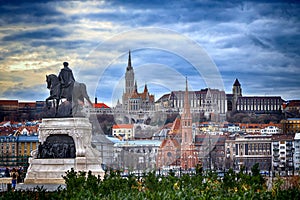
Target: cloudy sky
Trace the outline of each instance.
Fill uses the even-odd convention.
[[[295,1],[199,1],[142,1],[8,1],[0,0],[0,99],[17,99],[21,101],[30,101],[43,100],[50,95],[45,82],[45,74],[58,74],[64,61],[68,61],[74,73],[75,79],[86,84],[90,98],[98,97],[98,101],[113,105],[116,100],[121,97],[124,87],[124,77],[128,56],[128,51],[131,50],[132,61],[138,86],[141,92],[146,83],[149,90],[157,99],[163,94],[173,90],[183,90],[186,76],[189,81],[189,89],[198,90],[208,87],[221,89],[230,94],[235,77],[239,79],[243,90],[243,95],[277,95],[285,99],[300,99],[300,48],[299,22],[300,4]]]

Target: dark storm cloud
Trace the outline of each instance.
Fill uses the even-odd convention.
[[[42,41],[32,41],[31,44],[32,47],[48,46],[53,47],[64,49],[69,49],[86,48],[91,48],[95,47],[98,43],[99,42],[95,42],[84,40],[80,40],[64,41],[44,40]]]
[[[54,1],[13,1],[1,1],[0,8],[0,25],[13,24],[42,24],[57,23],[62,24],[67,23],[67,21],[62,13],[58,11],[55,6],[56,5]]]
[[[69,33],[59,28],[44,28],[40,29],[39,29],[32,31],[22,31],[2,38],[3,41],[16,41],[27,40],[34,39],[32,40],[44,39],[48,39],[63,38],[69,34]]]
[[[48,91],[43,88],[45,88],[45,84],[33,85],[35,86],[27,87],[25,86],[21,83],[20,83],[8,88],[7,87],[3,93],[3,96],[8,99],[13,99],[16,97],[21,100],[28,100],[32,101],[34,98],[37,102],[39,100],[43,100],[47,97],[48,93]]]

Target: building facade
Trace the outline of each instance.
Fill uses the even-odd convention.
[[[166,137],[163,139],[161,144],[158,150],[158,152],[156,164],[157,169],[162,169],[168,167],[176,166],[180,166],[181,158],[180,160],[181,154],[181,146],[180,142],[181,138],[181,118],[177,117],[173,123],[170,129],[161,129],[165,132],[166,130]]]
[[[129,141],[122,141],[114,143],[114,152],[113,163],[112,167],[116,169],[122,169],[130,171],[137,171],[141,176],[143,172],[150,171],[156,169],[156,158],[158,151],[159,146],[160,146],[162,141],[152,140],[133,140]]]
[[[285,134],[294,134],[300,132],[300,118],[289,118],[285,120],[283,120],[281,121],[282,127],[282,133]]]
[[[23,121],[28,120],[39,119],[42,117],[45,107],[45,101],[27,102],[20,102],[17,100],[0,100],[0,121]]]
[[[167,139],[163,140],[158,150],[156,165],[156,166],[157,169],[161,169],[166,167],[177,166],[180,164],[180,143],[176,139],[169,137]]]
[[[200,113],[207,119],[211,119],[214,121],[224,121],[226,116],[227,108],[227,103],[226,96],[225,92],[215,89],[206,88],[199,91],[188,91],[188,98],[191,114],[195,113],[199,114]],[[178,112],[182,113],[184,108],[184,103],[185,91],[173,91],[169,94],[163,95],[160,99],[156,101],[156,111],[174,112]]]
[[[226,167],[225,159],[225,155],[226,151],[225,146],[226,137],[221,135],[199,134],[201,135],[196,135],[195,140],[195,145],[200,162],[201,161],[203,169],[206,170],[224,170]]]
[[[260,96],[254,96],[248,97],[250,96],[245,96],[243,97],[239,97],[237,100],[235,110],[241,112],[245,112],[264,113],[277,113],[281,112],[282,101],[281,97],[277,96],[262,97]]]
[[[273,157],[272,162],[272,170],[275,176],[276,174],[280,175],[291,175],[294,171],[294,161],[293,157],[294,151],[294,134],[284,135],[286,134],[278,134],[272,136],[272,153]]]
[[[28,157],[30,157],[31,151],[37,149],[39,144],[37,135],[19,135],[15,136],[11,135],[9,136],[0,136],[0,166],[3,167],[9,166],[14,167],[22,166],[26,167],[28,164]]]
[[[244,166],[246,170],[250,170],[255,163],[259,163],[259,166],[260,170],[271,172],[271,161],[272,157],[271,144],[272,136],[270,135],[246,135],[244,136],[240,136],[235,138],[235,155],[234,153],[235,161],[235,167],[240,170]]]
[[[294,142],[294,153],[292,150],[293,156],[293,162],[294,170],[294,174],[298,174],[299,176],[300,166],[300,133],[296,133],[295,135]]]
[[[236,79],[233,85],[232,90],[232,94],[227,94],[228,106],[228,111],[233,111],[251,113],[259,114],[270,113],[281,113],[283,100],[280,96],[243,96],[242,93],[242,88],[240,83],[238,79]]]
[[[112,130],[112,135],[115,137],[125,140],[133,139],[135,137],[134,126],[133,124],[115,124],[117,125],[113,125]]]

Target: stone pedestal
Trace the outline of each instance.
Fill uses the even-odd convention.
[[[103,179],[104,172],[101,166],[100,153],[95,149],[91,147],[92,127],[88,119],[86,118],[48,118],[42,120],[42,124],[40,124],[39,129],[39,141],[42,145],[47,139],[47,137],[55,135],[57,136],[62,135],[67,135],[73,138],[75,146],[76,154],[75,158],[38,158],[38,149],[31,152],[32,157],[29,160],[29,166],[24,183],[27,184],[63,184],[65,180],[61,177],[66,175],[66,172],[72,168],[76,171],[86,171],[84,172],[92,171],[92,175],[93,174],[97,176],[100,175]]]

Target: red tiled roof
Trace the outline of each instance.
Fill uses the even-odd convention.
[[[175,135],[180,132],[181,126],[181,120],[178,116],[173,123],[171,130],[168,134],[171,135]]]
[[[274,141],[278,141],[293,140],[295,135],[296,134],[287,134],[289,135],[283,134],[273,134],[272,136],[272,140]]]
[[[171,138],[163,140],[160,146],[160,148],[164,148],[168,141],[172,141],[171,142],[175,148],[180,148],[181,145],[180,144],[176,139],[172,139]]]
[[[115,126],[114,124],[112,128],[114,129],[118,129],[125,128],[129,129],[133,128],[133,124],[116,124]]]
[[[267,124],[263,124],[247,123],[240,123],[239,126],[241,128],[264,128],[270,126],[275,126],[279,128],[281,128],[281,124],[275,124],[271,122],[272,123]]]
[[[14,105],[18,106],[18,100],[0,100],[0,105]]]
[[[19,107],[26,107],[27,106],[32,107],[36,107],[36,102],[19,102]]]
[[[288,102],[287,106],[290,107],[296,107],[300,106],[300,100],[292,100]]]
[[[96,108],[110,108],[110,107],[103,103],[95,103],[97,104],[93,103],[93,107]]]
[[[135,91],[131,94],[127,94],[129,93],[125,94],[126,99],[127,98],[141,98],[142,100],[146,100],[147,96],[149,96],[149,100],[150,102],[154,102],[155,97],[154,96],[154,95],[149,94],[146,90],[146,92],[144,91],[143,93],[139,93],[136,91]]]

